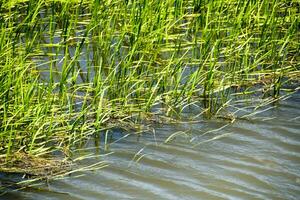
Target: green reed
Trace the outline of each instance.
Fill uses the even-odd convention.
[[[261,97],[271,96],[277,99],[282,92],[283,87],[299,77],[299,1],[274,1],[256,0],[241,1],[220,0],[216,1],[204,0],[168,0],[164,1],[154,0],[55,1],[43,0],[15,1],[11,0],[0,4],[0,143],[0,155],[7,163],[18,152],[40,156],[60,151],[68,155],[73,147],[84,143],[88,137],[112,126],[127,126],[130,122],[141,123],[155,115],[180,118],[182,112],[192,105],[200,106],[204,109],[203,115],[209,117],[223,109],[239,94],[246,95],[261,88]]]

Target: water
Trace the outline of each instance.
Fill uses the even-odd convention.
[[[101,170],[73,174],[64,179],[50,182],[39,189],[30,188],[20,191],[11,191],[0,197],[6,200],[26,199],[30,200],[49,199],[88,199],[257,199],[297,199],[300,194],[300,105],[299,94],[283,102],[275,108],[251,117],[250,120],[236,120],[234,124],[218,119],[200,121],[196,123],[182,123],[166,125],[152,125],[155,133],[145,133],[139,136],[128,134],[119,130],[114,130],[111,136],[112,144],[105,150],[94,147],[99,141],[89,141],[88,145],[91,149],[84,149],[81,153],[92,153],[98,155],[109,153],[107,156],[85,160],[83,162],[107,161],[110,166]],[[296,66],[297,43],[284,43],[297,37],[293,33],[292,22],[297,19],[290,13],[297,12],[287,7],[276,9],[281,18],[275,18],[269,27],[262,21],[248,27],[247,23],[241,23],[241,30],[231,27],[231,19],[227,21],[228,17],[235,16],[240,8],[229,2],[223,13],[211,6],[211,10],[196,21],[192,15],[179,21],[167,28],[169,35],[161,41],[156,37],[161,34],[142,32],[137,52],[130,50],[131,36],[134,40],[134,29],[126,31],[114,23],[123,23],[133,25],[130,18],[124,21],[122,16],[129,16],[121,10],[127,6],[117,5],[112,7],[112,12],[121,11],[119,16],[104,10],[99,13],[99,17],[110,17],[96,23],[99,28],[93,27],[86,36],[84,44],[77,59],[75,55],[76,49],[85,35],[89,23],[93,24],[90,13],[84,7],[76,9],[79,14],[76,20],[70,15],[70,23],[64,23],[65,17],[61,15],[59,6],[53,5],[40,11],[34,27],[27,26],[28,6],[15,7],[16,12],[10,20],[16,20],[17,28],[16,39],[12,39],[16,45],[15,56],[27,51],[29,60],[36,64],[42,83],[49,82],[52,73],[54,83],[60,83],[62,76],[62,68],[74,58],[72,66],[79,74],[75,82],[78,87],[71,95],[75,94],[85,96],[85,84],[92,84],[96,71],[101,67],[102,80],[107,79],[109,70],[115,70],[116,77],[121,77],[119,81],[129,80],[128,86],[135,90],[136,78],[117,69],[123,67],[134,66],[132,73],[144,73],[134,68],[149,69],[149,82],[145,80],[145,87],[156,85],[161,78],[159,67],[164,67],[168,63],[174,65],[174,73],[182,74],[179,90],[187,82],[190,76],[198,70],[200,65],[215,66],[217,77],[220,69],[220,78],[228,66],[245,66],[245,72],[254,65],[261,69],[268,69],[270,61],[279,60],[283,66]],[[272,52],[285,52],[270,55],[267,46],[254,43],[264,37],[274,43]],[[209,27],[204,21],[209,22],[212,34],[193,33],[194,26],[200,29]],[[263,2],[257,5],[262,12],[261,16],[266,15],[269,6]],[[193,1],[187,1],[186,14],[193,14]],[[185,57],[178,66],[172,57],[175,50],[177,58]],[[63,32],[68,29],[75,29],[74,33],[69,33],[68,38],[63,38]],[[216,42],[221,42],[215,55],[207,53],[216,47]],[[238,50],[236,56],[244,59],[232,59],[234,49]],[[202,87],[201,80],[205,81],[205,76],[200,75],[198,87]],[[0,173],[0,187],[4,179],[10,179]],[[101,30],[109,24],[111,29],[107,33]],[[247,21],[257,20],[253,9],[253,18],[246,17]],[[291,35],[287,40],[285,37],[284,30],[288,30]],[[238,42],[228,42],[240,34]],[[120,81],[108,83],[116,85],[112,89],[119,87]],[[151,28],[159,30],[165,22]],[[33,44],[32,50],[26,50],[29,42]],[[173,88],[173,82],[165,82],[166,86]],[[275,28],[282,29],[283,33],[271,31]],[[79,111],[83,102],[76,100]],[[156,19],[160,19],[164,12],[159,12]],[[213,56],[218,62],[210,65]],[[50,31],[49,23],[53,23],[54,30]],[[149,45],[150,40],[160,48]],[[36,37],[30,33],[36,32],[41,33]],[[168,20],[173,20],[171,15],[165,20],[169,24]],[[231,76],[226,76],[224,80],[231,80]],[[183,115],[191,115],[192,109]],[[66,48],[71,57],[67,59]],[[50,9],[58,10],[58,15]],[[198,88],[201,96],[203,88]],[[174,138],[169,136],[178,132]],[[267,30],[260,35],[262,29]],[[56,87],[52,92],[59,91]],[[251,14],[246,9],[245,13]],[[159,61],[149,65],[153,61]]]
[[[279,106],[249,120],[238,120],[234,123],[224,126],[229,123],[219,120],[208,120],[190,124],[157,125],[155,134],[144,134],[140,136],[132,135],[127,136],[118,130],[114,130],[113,139],[121,139],[110,145],[106,153],[113,153],[103,158],[110,163],[109,167],[99,170],[74,174],[65,179],[52,181],[41,190],[31,189],[15,192],[10,192],[0,197],[4,200],[34,200],[47,199],[55,200],[84,199],[88,200],[107,199],[222,199],[299,199],[300,193],[300,112],[299,95],[295,95],[286,101],[281,102]],[[167,143],[163,143],[169,136],[178,131],[186,131],[187,134],[178,134],[176,138]],[[210,141],[205,141],[228,132],[225,137]],[[216,129],[224,127],[218,131],[202,135],[207,131]],[[94,141],[91,141],[89,145],[93,147]],[[99,152],[93,149],[94,154]]]

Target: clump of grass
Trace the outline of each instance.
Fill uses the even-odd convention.
[[[249,1],[169,0],[165,1],[147,0],[63,1],[39,0],[19,1],[10,0],[0,4],[0,153],[2,162],[9,163],[20,153],[33,157],[48,156],[61,151],[66,157],[71,154],[74,147],[84,144],[87,139],[112,126],[132,127],[158,115],[178,119],[191,106],[202,107],[201,116],[210,117],[226,108],[229,102],[237,96],[243,97],[260,91],[262,98],[268,96],[278,98],[290,81],[299,79],[299,10],[300,4],[296,1]]]

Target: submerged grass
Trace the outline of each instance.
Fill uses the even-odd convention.
[[[250,0],[246,1],[216,0],[168,0],[164,1],[152,0],[116,0],[92,1],[10,0],[0,2],[0,151],[1,169],[7,169],[18,154],[41,158],[61,152],[66,156],[70,156],[75,147],[84,143],[88,137],[98,135],[103,130],[115,126],[132,129],[136,129],[147,120],[157,120],[157,115],[178,119],[187,109],[201,106],[198,115],[209,117],[225,109],[233,99],[246,97],[255,94],[257,98],[278,98],[282,93],[291,92],[290,86],[299,80],[300,46],[299,1],[280,1]],[[17,165],[20,171],[28,165]]]

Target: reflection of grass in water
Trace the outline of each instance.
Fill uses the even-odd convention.
[[[263,1],[189,1],[177,0],[159,1],[155,0],[131,1],[74,1],[67,3],[40,0],[38,1],[10,1],[0,4],[1,13],[0,46],[0,123],[1,159],[8,163],[21,152],[30,156],[43,157],[59,150],[68,156],[76,145],[83,145],[88,137],[97,134],[108,127],[120,126],[130,130],[140,128],[137,124],[150,120],[158,121],[156,115],[168,117],[163,119],[180,118],[181,114],[189,107],[202,105],[201,114],[209,117],[222,112],[231,102],[232,96],[248,96],[259,84],[263,97],[269,102],[269,96],[279,98],[283,86],[299,77],[299,2]]]

